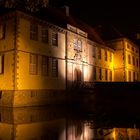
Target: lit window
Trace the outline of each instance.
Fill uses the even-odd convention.
[[[128,55],[128,64],[131,64],[131,58],[129,54]]]
[[[4,72],[4,55],[0,55],[0,74],[3,74]]]
[[[105,49],[105,61],[107,61],[107,51]]]
[[[36,40],[34,41],[38,40],[38,26],[36,24],[32,23],[30,25],[30,39],[32,40]]]
[[[101,48],[98,48],[98,59],[101,59]]]
[[[37,74],[37,55],[33,54],[30,54],[30,59],[29,72],[31,74]]]
[[[52,76],[54,77],[58,77],[58,60],[56,59],[52,59]]]
[[[48,29],[44,28],[42,28],[42,42],[44,43],[48,43]]]
[[[49,57],[45,56],[42,56],[42,75],[44,75],[48,76],[49,72]]]
[[[58,46],[58,33],[53,31],[52,34],[52,45],[54,46]]]
[[[4,24],[0,24],[0,39],[4,39],[5,37],[5,25]]]
[[[93,57],[96,58],[96,47],[93,47]]]

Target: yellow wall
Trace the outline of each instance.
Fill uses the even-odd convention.
[[[18,54],[17,65],[18,69],[17,70],[17,89],[64,89],[65,87],[65,59],[64,61],[65,55],[65,34],[60,32],[58,32],[58,47],[55,47],[51,45],[51,35],[52,29],[50,28],[48,28],[49,32],[49,43],[47,44],[41,42],[41,26],[42,25],[38,24],[38,41],[30,40],[30,21],[23,18],[20,18],[19,25],[19,35],[17,40],[18,44],[18,51],[17,56]],[[33,75],[29,74],[29,59],[30,53],[32,53],[37,54],[38,58],[38,73],[37,75]],[[41,73],[41,56],[44,55],[51,57],[49,59],[50,63],[49,65],[50,67],[49,76],[42,76]],[[52,57],[58,58],[58,69],[59,75],[57,78],[53,78],[51,75],[51,71]]]

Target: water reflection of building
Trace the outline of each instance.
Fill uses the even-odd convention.
[[[96,122],[89,120],[84,116],[84,117],[73,111],[73,112],[68,115],[66,115],[66,110],[62,107],[56,107],[52,106],[54,107],[37,107],[15,108],[14,109],[8,108],[4,108],[0,109],[0,139],[11,140],[21,140],[25,139],[34,140],[84,140],[90,140],[94,139],[99,140],[103,139],[106,140],[110,139],[115,140],[124,139],[135,140],[140,138],[140,130],[135,128],[113,128],[105,126],[101,128],[96,125],[94,128],[94,124],[96,124]],[[103,121],[105,120],[100,120]]]
[[[62,12],[52,8],[51,6],[34,15],[19,11],[12,11],[8,12],[6,9],[6,13],[0,16],[0,91],[0,106],[18,106],[41,105],[48,103],[53,103],[57,101],[62,101],[65,97],[65,90],[72,87],[76,83],[88,83],[98,81],[104,82],[117,81],[134,81],[139,79],[139,49],[128,40],[124,39],[124,43],[117,41],[106,44],[97,33],[94,29],[82,22],[78,21]],[[43,17],[39,15],[45,15]]]

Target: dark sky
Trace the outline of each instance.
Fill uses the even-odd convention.
[[[115,26],[121,30],[121,31],[126,33],[126,34],[135,36],[136,32],[138,32],[140,29],[140,7],[138,3],[134,3],[134,0],[133,1],[129,0],[130,1],[126,1],[120,0],[122,1],[108,0],[50,0],[50,4],[60,7],[64,5],[68,5],[70,9],[70,13],[90,24],[94,26],[94,25],[99,24],[111,24]]]

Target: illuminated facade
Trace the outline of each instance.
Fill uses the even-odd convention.
[[[115,49],[114,54],[114,80],[119,82],[121,81],[130,82],[139,81],[139,72],[140,68],[139,61],[139,50],[138,46],[134,44],[134,43],[129,40],[125,38],[121,38],[119,39],[113,40],[107,43],[111,46],[111,47]]]
[[[57,101],[64,101],[65,96],[65,92],[67,88],[71,88],[75,83],[88,82],[92,82],[129,81],[135,81],[134,79],[138,80],[139,74],[139,51],[136,46],[132,51],[127,45],[131,46],[131,42],[125,39],[124,41],[125,47],[118,45],[117,47],[118,42],[110,42],[108,46],[104,43],[100,43],[88,38],[89,32],[84,31],[79,28],[69,24],[68,23],[66,28],[63,28],[55,24],[52,24],[34,16],[29,15],[25,13],[18,11],[14,11],[6,14],[0,17],[0,86],[0,106],[13,106],[15,107],[20,106],[39,105],[43,105],[47,103],[53,103]],[[136,61],[128,62],[128,57],[134,58]],[[128,75],[136,78],[131,79]],[[124,60],[122,56],[126,56]],[[114,46],[112,47],[108,47],[109,45]],[[121,46],[121,49],[118,47]]]

